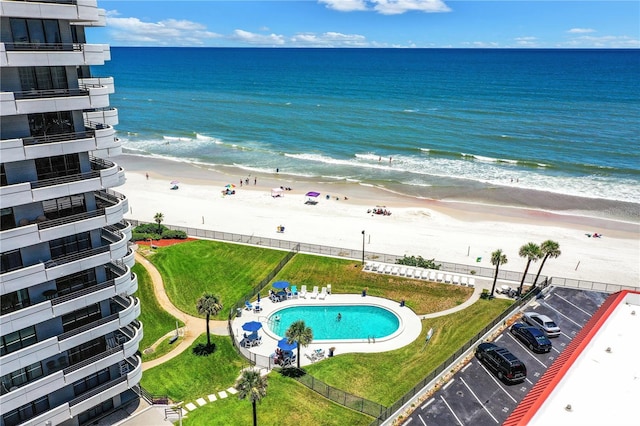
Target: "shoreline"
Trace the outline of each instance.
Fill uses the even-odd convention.
[[[186,162],[123,154],[113,159],[125,169],[126,184],[114,190],[124,193],[129,200],[130,212],[124,217],[151,222],[155,213],[162,212],[168,224],[362,250],[364,241],[361,231],[367,232],[366,251],[422,257],[439,261],[490,267],[491,252],[501,248],[508,256],[508,264],[500,269],[523,272],[526,262],[518,256],[519,247],[530,241],[539,244],[548,239],[559,242],[562,255],[545,263],[543,275],[615,284],[638,286],[640,281],[640,225],[636,222],[579,214],[570,198],[553,211],[535,207],[537,196],[524,206],[508,206],[462,199],[459,193],[447,194],[440,199],[417,198],[354,182],[320,183],[305,179],[294,179],[284,173],[258,176],[255,186],[252,175],[249,185],[240,186],[239,180],[248,176],[246,170],[231,166],[204,166]],[[383,205],[392,212],[391,216],[374,215],[366,212],[377,205]],[[307,205],[305,194],[309,191],[321,192],[317,205]],[[292,187],[280,198],[271,198],[271,187]],[[594,203],[587,213],[596,213],[597,204],[610,209],[619,207],[616,202]],[[223,196],[221,192],[228,183],[236,185],[236,195]],[[173,180],[179,180],[179,190],[171,191],[169,183]],[[540,264],[532,262],[528,272],[536,273]],[[604,234],[604,238],[590,238],[585,235],[595,233]],[[286,233],[276,233],[277,226],[285,226]]]

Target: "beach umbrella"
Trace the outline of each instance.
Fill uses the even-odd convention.
[[[242,329],[245,331],[251,332],[255,332],[262,328],[262,324],[260,322],[256,321],[250,321],[248,322],[247,322],[242,325]]]
[[[272,284],[272,286],[275,288],[280,289],[284,289],[288,287],[289,287],[290,283],[286,281],[277,281]]]
[[[284,351],[292,351],[297,348],[297,342],[288,343],[288,339],[286,338],[282,338],[284,339],[279,340],[277,346]]]
[[[236,187],[236,185],[234,184],[228,184],[226,185],[225,186],[225,187],[231,189]]]
[[[179,183],[179,181],[175,180],[174,180],[170,182],[171,185],[175,185]]]

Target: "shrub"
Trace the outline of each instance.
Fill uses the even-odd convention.
[[[149,223],[151,224],[142,224],[135,227],[132,232],[137,233],[141,233],[156,234],[161,233],[168,229],[167,227],[163,225],[153,224]]]
[[[162,233],[162,239],[186,239],[187,235],[185,231],[175,230],[165,229]]]
[[[408,266],[414,266],[429,269],[439,270],[442,264],[436,264],[434,259],[425,259],[420,256],[417,257],[413,256],[409,257],[405,255],[402,259],[397,259],[395,264],[400,264]]]
[[[143,233],[135,232],[136,231],[132,232],[132,236],[131,241],[139,241],[154,240],[158,240],[162,237],[158,234],[154,233]]]

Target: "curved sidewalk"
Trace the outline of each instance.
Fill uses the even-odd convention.
[[[202,318],[192,316],[187,314],[180,310],[172,304],[165,290],[163,281],[159,272],[151,262],[137,252],[135,252],[135,261],[146,269],[151,278],[155,296],[158,302],[163,309],[184,323],[184,336],[180,343],[170,352],[156,359],[142,363],[143,371],[149,369],[165,362],[177,356],[189,348],[200,335],[206,332],[206,321]],[[210,330],[212,334],[223,335],[228,335],[227,322],[210,320]]]

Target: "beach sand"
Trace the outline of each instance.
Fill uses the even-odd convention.
[[[114,189],[128,196],[130,211],[125,218],[151,222],[155,214],[161,211],[167,224],[361,250],[365,230],[365,251],[422,257],[442,262],[451,262],[491,268],[490,257],[493,250],[502,249],[509,261],[500,269],[523,272],[527,261],[517,255],[519,248],[529,242],[541,243],[549,239],[559,242],[562,255],[545,263],[543,275],[636,287],[640,287],[640,228],[637,205],[603,200],[588,200],[514,188],[474,191],[439,189],[432,199],[423,199],[349,182],[330,183],[314,182],[287,175],[283,172],[262,176],[249,176],[249,186],[239,181],[248,177],[247,171],[227,166],[199,166],[191,163],[123,154],[113,159],[126,170],[126,184]],[[293,188],[278,199],[271,196],[271,189],[280,186]],[[366,212],[379,205],[392,212],[390,216],[375,215]],[[315,205],[305,204],[307,191],[321,192]],[[235,184],[236,195],[223,196],[221,192],[226,184]],[[539,263],[532,263],[528,273],[537,273]],[[172,180],[180,181],[178,190],[170,190]],[[585,234],[602,233],[602,238],[591,238]],[[279,225],[285,226],[285,233],[276,233]]]

